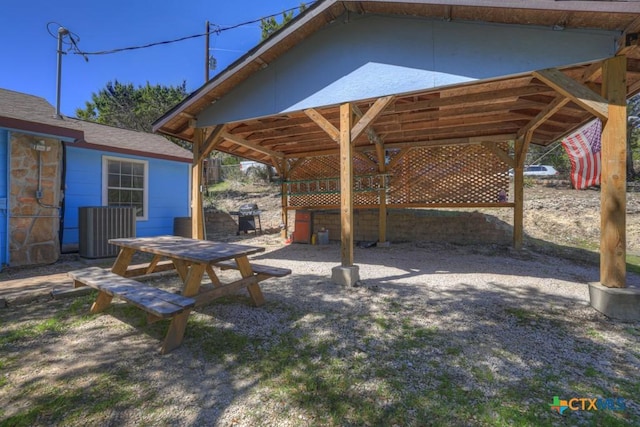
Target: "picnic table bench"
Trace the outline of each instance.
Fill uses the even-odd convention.
[[[135,280],[118,275],[108,270],[97,267],[90,267],[84,269],[72,271],[67,274],[74,280],[74,286],[89,286],[99,291],[98,297],[91,308],[91,313],[98,313],[104,311],[111,303],[113,297],[117,297],[134,305],[149,313],[148,318],[150,322],[162,319],[173,318],[161,349],[162,354],[168,353],[181,343],[184,332],[184,327],[191,309],[195,306],[196,300],[192,298],[187,297],[144,284]]]
[[[158,236],[154,237],[112,239],[108,242],[121,248],[117,258],[110,271],[94,267],[75,271],[69,274],[74,280],[76,286],[86,285],[98,290],[99,294],[91,309],[92,313],[100,312],[109,306],[113,297],[117,297],[129,302],[148,312],[149,321],[171,318],[171,323],[161,350],[162,355],[179,346],[183,339],[188,317],[192,309],[205,305],[216,299],[231,294],[239,289],[246,288],[254,305],[259,306],[264,305],[264,297],[258,283],[273,277],[281,277],[291,274],[291,270],[251,263],[247,256],[266,250],[261,247],[199,240],[175,236]],[[181,296],[142,283],[131,278],[175,268],[182,282]],[[212,267],[239,270],[241,278],[225,283],[221,282]],[[136,251],[154,255],[149,263],[137,265],[130,264]],[[200,287],[205,272],[211,280],[213,287]]]

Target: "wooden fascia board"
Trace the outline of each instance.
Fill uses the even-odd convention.
[[[606,122],[608,115],[608,101],[590,89],[579,83],[556,69],[546,69],[533,72],[534,76],[555,90],[560,94],[567,97],[590,113]]]
[[[394,96],[385,96],[387,97],[382,97],[376,100],[373,105],[369,108],[365,114],[360,117],[358,121],[351,130],[351,141],[355,141],[365,129],[367,129],[389,104],[394,100]]]
[[[303,112],[324,131],[328,134],[330,138],[336,142],[339,142],[340,134],[339,130],[321,114],[317,110],[313,109],[307,109]]]
[[[218,143],[222,141],[221,133],[224,131],[225,127],[224,125],[217,125],[213,130],[207,137],[203,143],[199,157],[199,161],[201,161],[205,158],[214,150]]]
[[[229,133],[223,130],[220,135],[222,138],[239,145],[244,147],[267,155],[273,157],[278,158],[282,158],[283,154],[261,147],[257,145],[235,135]]]

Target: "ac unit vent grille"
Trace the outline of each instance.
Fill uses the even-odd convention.
[[[108,243],[109,239],[117,238],[136,237],[136,215],[135,208],[131,207],[104,207],[79,207],[79,256],[87,258],[98,258],[113,257],[117,255],[118,251],[117,247]]]

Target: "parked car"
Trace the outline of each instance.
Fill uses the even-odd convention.
[[[251,176],[254,178],[260,178],[265,180],[269,179],[273,181],[279,176],[275,167],[258,162],[254,161],[240,161],[240,170],[244,175]]]
[[[525,176],[530,176],[547,177],[554,176],[558,175],[558,171],[552,166],[548,165],[528,165],[530,166],[525,166],[523,174]],[[509,176],[514,176],[514,170],[510,168],[509,172]]]
[[[266,167],[264,164],[254,161],[241,161],[240,164],[240,169],[244,174],[248,174],[253,169],[260,169]]]

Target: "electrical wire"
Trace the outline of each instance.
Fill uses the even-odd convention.
[[[88,62],[88,55],[105,55],[128,51],[143,49],[161,45],[165,45],[206,36],[211,32],[186,36],[175,39],[151,43],[143,45],[112,49],[108,50],[91,52],[83,51],[79,49],[76,42],[71,35],[72,34],[76,37],[77,41],[80,41],[78,36],[70,32],[71,43],[66,43],[71,45],[69,50],[76,54],[84,56]],[[292,8],[276,13],[256,19],[225,27],[221,27],[214,24],[214,28],[212,32],[218,35],[223,32],[239,28],[240,27],[257,23],[265,19],[271,18],[297,10],[301,7],[307,8],[318,0],[313,0],[306,3],[301,3],[299,7]],[[47,26],[48,33],[56,38],[49,28],[49,25],[53,23],[58,24],[54,22],[50,22]]]

